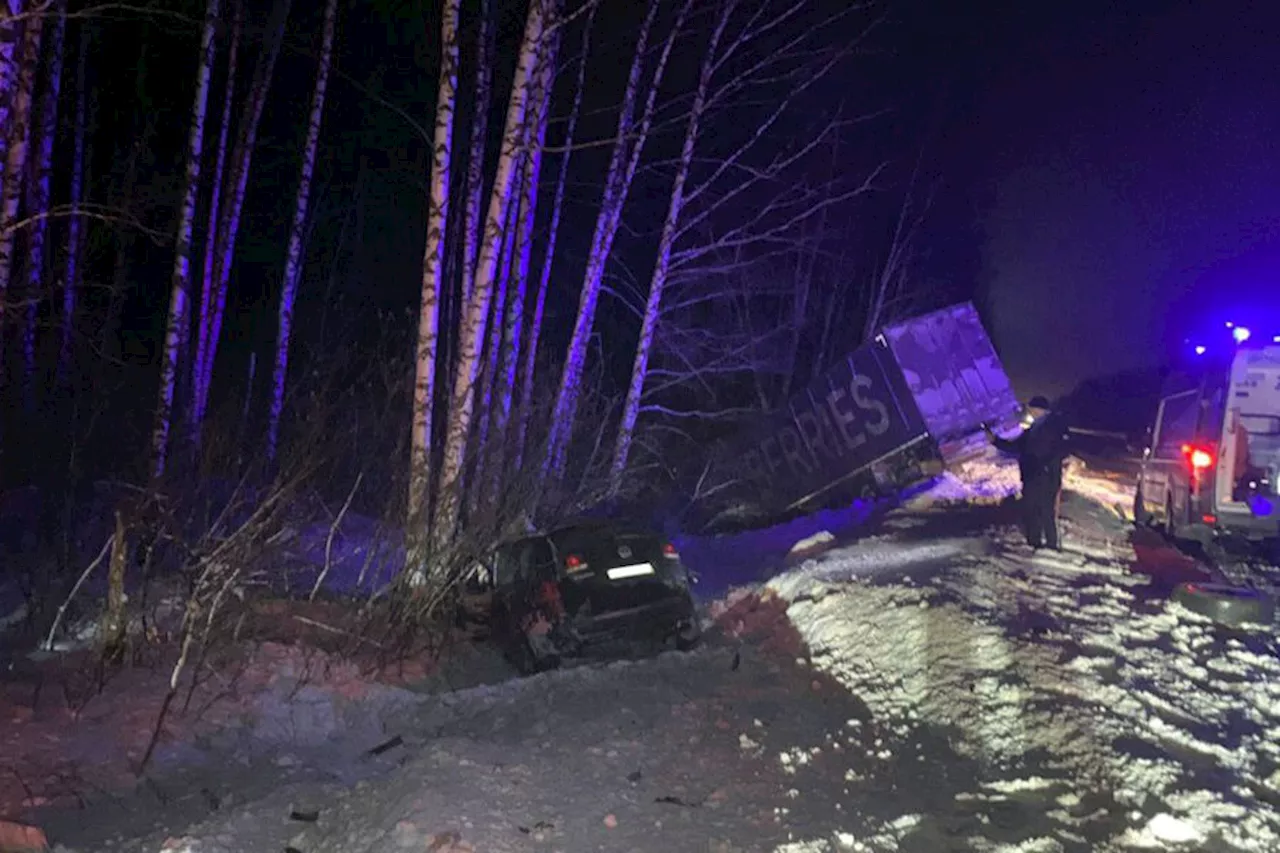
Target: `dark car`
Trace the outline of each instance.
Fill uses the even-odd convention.
[[[579,657],[591,651],[672,644],[681,649],[691,648],[700,638],[700,624],[690,588],[690,576],[673,545],[662,536],[641,528],[607,522],[584,522],[525,537],[499,548],[488,567],[493,588],[491,622],[493,636],[516,666],[526,673],[556,667],[565,657]]]

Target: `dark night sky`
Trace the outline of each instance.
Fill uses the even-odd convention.
[[[1275,274],[1280,267],[1280,76],[1276,71],[1275,45],[1280,43],[1280,13],[1264,2],[1077,2],[1064,4],[920,1],[920,17],[906,23],[935,54],[941,85],[947,87],[947,120],[936,143],[949,196],[963,199],[975,211],[982,234],[980,284],[989,322],[1009,372],[1023,394],[1064,391],[1086,377],[1161,362],[1189,325],[1228,315],[1248,300],[1277,302]],[[954,216],[942,215],[932,226],[940,238],[959,227]]]

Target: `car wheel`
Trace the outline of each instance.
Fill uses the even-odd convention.
[[[1167,495],[1166,499],[1165,516],[1163,528],[1164,533],[1167,538],[1175,543],[1178,541],[1179,527],[1175,521],[1172,495]]]
[[[691,651],[699,645],[702,639],[701,627],[695,622],[691,627],[677,632],[676,636],[675,645],[677,650],[683,652]]]
[[[1251,624],[1271,625],[1275,620],[1276,604],[1272,597],[1262,592],[1247,588],[1211,583],[1183,583],[1175,589],[1172,599],[1188,609],[1226,626],[1235,627]]]
[[[546,635],[537,635],[524,632],[517,639],[515,653],[513,662],[522,675],[532,675],[557,668],[560,664],[560,658]]]
[[[689,651],[696,647],[701,641],[702,637],[701,623],[698,617],[696,606],[690,598],[689,605],[690,615],[687,623],[677,626],[675,637],[675,643],[676,649],[682,652]]]
[[[1136,527],[1145,528],[1149,526],[1151,521],[1151,517],[1145,506],[1145,501],[1141,487],[1139,486],[1135,493],[1133,509],[1133,521]]]

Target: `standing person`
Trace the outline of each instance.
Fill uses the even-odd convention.
[[[1029,401],[1027,409],[1032,421],[1016,438],[1007,439],[996,436],[988,426],[983,427],[989,439],[1000,451],[1014,455],[1018,458],[1022,487],[1022,505],[1024,533],[1028,543],[1034,549],[1045,547],[1061,551],[1058,529],[1058,511],[1062,481],[1062,467],[1069,450],[1070,435],[1066,420],[1059,412],[1053,411],[1049,402],[1044,396],[1036,396]]]

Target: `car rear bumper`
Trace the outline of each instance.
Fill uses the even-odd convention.
[[[1228,535],[1258,541],[1280,538],[1280,518],[1274,514],[1270,516],[1258,516],[1251,513],[1219,513],[1214,530],[1220,535]]]
[[[693,628],[697,623],[696,612],[691,598],[687,596],[675,596],[640,606],[575,617],[571,622],[572,630],[584,643],[592,645],[648,637],[664,637]]]

